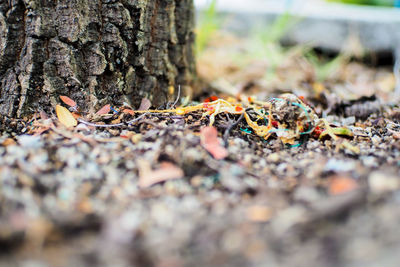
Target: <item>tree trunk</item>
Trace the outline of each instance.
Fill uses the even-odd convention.
[[[195,69],[193,50],[194,36],[194,9],[192,0],[0,0],[0,114],[13,117],[18,117],[41,110],[52,111],[51,107],[58,103],[60,95],[67,95],[76,101],[80,108],[87,109],[97,107],[105,103],[121,105],[124,101],[136,107],[143,97],[149,98],[156,106],[174,98],[174,93],[167,89],[171,86],[191,86],[194,79]]]

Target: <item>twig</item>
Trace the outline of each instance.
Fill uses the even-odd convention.
[[[169,119],[183,119],[186,117],[178,115],[173,115],[167,116],[159,115],[158,118]],[[155,113],[158,114],[160,113]]]
[[[133,123],[138,121],[145,117],[145,116],[149,114],[150,113],[145,113],[143,114],[138,117],[127,122],[125,122],[129,125],[133,124]]]
[[[181,91],[181,87],[182,86],[178,85],[178,92],[177,97],[174,103],[173,102],[173,107],[175,107],[178,102],[180,98]]]
[[[99,127],[103,128],[116,127],[124,126],[125,124],[126,123],[110,124],[97,124],[85,121],[81,119],[78,119],[79,122],[92,127]]]
[[[236,121],[227,127],[227,128],[224,133],[223,137],[224,143],[227,148],[228,145],[228,139],[230,132],[233,128],[239,124],[244,117],[244,113],[242,113],[237,121]]]
[[[130,125],[140,120],[144,117],[150,113],[145,113],[136,118],[129,121],[115,124],[97,124],[85,121],[86,120],[78,119],[79,122],[89,126],[96,127],[108,128],[113,127],[119,127],[127,125]]]

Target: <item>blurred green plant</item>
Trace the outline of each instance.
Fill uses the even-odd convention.
[[[326,1],[333,2],[337,2],[349,4],[365,5],[382,6],[394,6],[396,1],[394,0],[328,0]]]
[[[314,81],[322,82],[334,75],[347,60],[347,56],[340,54],[333,59],[329,59],[320,56],[314,51],[310,45],[300,45],[287,47],[282,45],[281,41],[284,36],[289,33],[292,28],[303,19],[292,16],[288,11],[278,17],[267,27],[257,27],[252,30],[248,42],[248,49],[244,54],[243,51],[232,56],[234,62],[240,66],[244,66],[255,59],[266,60],[268,65],[264,78],[269,82],[276,77],[277,69],[289,62],[291,58],[302,57],[309,62],[312,67],[315,74]],[[217,0],[210,0],[207,8],[203,10],[199,17],[196,40],[196,52],[198,56],[204,51],[213,35],[221,29],[221,18],[218,18],[216,7]]]
[[[335,75],[340,69],[344,64],[348,62],[349,57],[344,54],[340,53],[335,58],[329,59],[319,56],[314,50],[310,49],[304,53],[304,56],[307,60],[313,67],[315,75],[315,82],[323,82]]]
[[[255,58],[266,59],[268,63],[268,67],[265,76],[266,81],[271,81],[276,75],[276,71],[287,62],[292,57],[303,57],[312,66],[314,74],[315,81],[319,82],[323,82],[334,76],[346,62],[348,62],[349,57],[342,53],[331,59],[317,54],[312,48],[311,45],[301,45],[286,47],[281,44],[281,40],[295,25],[301,21],[301,18],[295,18],[288,12],[278,17],[277,17],[270,27],[266,28],[257,28],[257,30],[253,32],[250,43],[251,43],[251,47],[250,58]]]
[[[252,33],[250,39],[250,57],[255,58],[266,59],[268,63],[268,68],[265,77],[268,80],[272,79],[276,73],[276,71],[290,55],[296,54],[301,50],[300,47],[285,47],[281,45],[280,41],[301,19],[293,17],[288,11],[275,19],[269,27],[257,27]]]
[[[216,6],[217,0],[211,0],[208,5],[206,9],[203,10],[199,16],[199,21],[197,22],[196,35],[196,54],[198,55],[202,53],[207,45],[211,37],[217,32],[220,27],[220,21],[217,16],[216,11]]]

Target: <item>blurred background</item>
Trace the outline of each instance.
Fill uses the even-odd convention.
[[[399,64],[400,38],[400,1],[395,0],[260,0],[196,0],[197,13],[197,43],[198,69],[200,78],[217,94],[225,93],[231,95],[243,93],[264,97],[268,95],[289,92],[315,99],[333,92],[341,98],[351,100],[373,95],[387,101],[398,100],[392,96],[398,96],[400,92]]]

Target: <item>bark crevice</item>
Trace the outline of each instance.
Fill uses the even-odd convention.
[[[67,95],[75,100],[82,107],[97,107],[105,103],[119,105],[126,101],[137,107],[143,97],[147,97],[157,106],[175,97],[168,94],[168,87],[178,85],[189,86],[193,84],[195,74],[193,48],[193,0],[159,0],[155,1],[115,0],[80,1],[76,0],[45,1],[39,0],[28,1],[26,5],[20,0],[0,2],[0,34],[5,36],[0,43],[0,105],[0,115],[19,116],[41,110],[52,111],[60,95]]]

